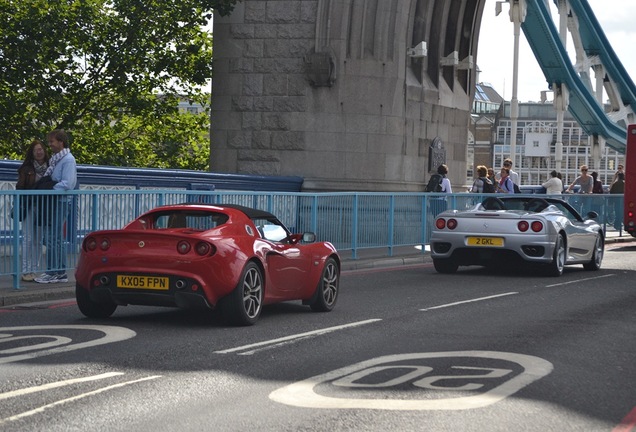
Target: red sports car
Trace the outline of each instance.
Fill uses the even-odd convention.
[[[327,242],[316,242],[315,233],[292,234],[277,217],[265,211],[234,205],[181,204],[160,207],[143,214],[120,230],[104,230],[91,233],[84,239],[76,273],[76,297],[79,310],[88,317],[103,318],[111,316],[119,305],[153,305],[157,306],[219,308],[228,322],[238,325],[252,325],[259,319],[263,305],[284,301],[301,300],[315,311],[331,311],[336,303],[339,289],[340,259],[335,247]]]

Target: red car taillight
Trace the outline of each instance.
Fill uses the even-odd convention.
[[[526,221],[521,221],[517,224],[519,231],[524,232],[525,232],[528,230],[529,226],[528,222]]]
[[[186,254],[191,250],[191,246],[190,243],[184,240],[181,240],[177,245],[177,251],[181,254]]]
[[[110,240],[106,238],[99,239],[99,241],[96,237],[90,236],[84,240],[84,250],[90,252],[95,251],[99,247],[103,251],[107,251],[110,247]]]
[[[216,252],[216,248],[212,245],[204,241],[200,241],[195,245],[194,250],[198,255],[203,256],[212,255]],[[177,249],[178,253],[184,255],[188,253],[192,250],[192,246],[189,242],[185,240],[180,240],[177,245]]]
[[[203,241],[198,243],[197,244],[195,248],[196,253],[201,256],[212,255],[216,252],[216,248],[208,243]]]
[[[446,221],[444,219],[440,218],[436,220],[435,224],[437,229],[444,229],[446,225]]]
[[[457,220],[453,219],[449,219],[446,224],[448,229],[453,230],[456,228],[457,228],[458,223]]]
[[[84,247],[86,251],[94,251],[97,247],[97,240],[93,237],[87,237],[84,241]]]

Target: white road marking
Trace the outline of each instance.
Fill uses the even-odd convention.
[[[38,392],[66,386],[78,383],[93,381],[121,375],[125,374],[122,372],[110,372],[103,374],[60,381],[13,391],[2,393],[0,393],[0,400],[26,395]]]
[[[517,292],[511,292],[490,296],[467,300],[458,302],[450,303],[432,307],[423,309],[420,309],[420,311],[426,311],[444,308],[469,303],[482,301],[506,296],[520,294]]]
[[[55,346],[64,345],[72,342],[72,339],[63,336],[47,335],[37,335],[15,336],[0,334],[0,343],[13,342],[20,340],[37,339],[52,339],[52,341],[33,345],[29,345],[10,349],[0,350],[0,355],[7,354],[13,354],[21,352],[38,350],[39,349],[50,348]]]
[[[239,355],[250,355],[260,350],[258,349],[251,350],[254,348],[260,348],[264,347],[271,348],[271,347],[284,345],[288,343],[309,337],[321,335],[348,328],[355,327],[380,321],[382,319],[370,319],[368,320],[317,330],[279,338],[242,346],[213,352],[218,354],[239,353]]]
[[[546,288],[556,287],[557,286],[562,286],[577,283],[594,280],[609,277],[616,276],[616,274],[605,274],[607,275],[603,275],[595,277],[581,279],[564,282],[555,284],[547,285],[546,284]]]
[[[486,351],[456,351],[449,352],[397,354],[380,357],[358,363],[285,386],[270,393],[269,398],[275,402],[298,407],[325,409],[363,409],[404,411],[449,410],[463,410],[487,407],[514,394],[533,382],[551,373],[553,366],[550,362],[541,358],[522,354]],[[367,392],[367,398],[359,398],[357,383],[365,383],[364,378],[372,376],[380,369],[398,365],[404,372],[405,379],[391,374],[384,386],[387,391],[376,388],[377,398],[373,399]],[[448,365],[455,369],[480,370],[489,372],[478,376],[472,372],[466,375],[429,375],[426,360],[435,359],[432,364],[438,363],[442,358],[449,358]],[[491,368],[465,367],[466,358],[494,359],[498,362],[502,360],[515,363],[521,367],[522,372],[514,375],[511,370]],[[450,380],[460,380],[469,391],[467,396],[459,397],[442,397],[449,392],[458,390]],[[326,396],[330,386],[339,397]],[[413,389],[404,390],[405,380],[412,383]],[[394,384],[391,380],[401,387],[389,389]],[[435,393],[438,389],[440,396],[436,400]],[[493,380],[490,385],[484,385],[487,380]],[[319,393],[314,390],[318,386],[322,387]],[[423,387],[427,392],[416,390]],[[419,375],[425,377],[418,380]],[[459,364],[453,366],[453,361]],[[505,379],[508,374],[511,378]]]
[[[12,416],[4,419],[0,419],[0,426],[6,423],[41,413],[50,408],[67,403],[71,402],[107,391],[128,385],[149,380],[160,378],[162,376],[159,375],[155,376],[151,376],[135,380],[120,383],[109,386],[61,400]]]
[[[8,327],[0,327],[0,332],[30,331],[37,330],[84,330],[97,331],[105,334],[101,338],[74,344],[69,344],[35,352],[5,357],[0,357],[0,364],[15,362],[55,354],[72,351],[76,350],[125,340],[136,336],[135,331],[122,327],[94,325],[53,325],[49,326],[30,326]],[[0,343],[10,340],[5,338],[13,336],[10,334],[2,334],[3,338],[0,339]],[[55,338],[56,336],[43,335],[43,337],[48,337]]]

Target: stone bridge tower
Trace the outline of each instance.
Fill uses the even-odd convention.
[[[248,174],[302,176],[305,191],[423,191],[431,170],[443,161],[449,166],[451,182],[458,187],[465,182],[467,145],[471,103],[474,90],[478,34],[485,0],[243,0],[229,17],[214,17],[214,65],[211,125],[211,166],[213,171]]]

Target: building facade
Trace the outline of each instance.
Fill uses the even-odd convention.
[[[504,100],[490,84],[481,82],[476,85],[475,97],[472,108],[470,134],[468,142],[466,186],[472,184],[477,166],[482,165],[494,167],[496,172],[503,164],[503,159],[510,157],[510,146],[512,138],[512,121],[510,115],[510,102]],[[548,179],[551,171],[556,169],[557,114],[551,101],[545,102],[527,102],[519,104],[519,117],[517,121],[516,154],[513,169],[519,173],[521,185],[539,185]],[[580,173],[580,165],[588,165],[589,170],[599,172],[599,178],[606,186],[611,183],[619,164],[624,164],[624,156],[607,146],[600,149],[600,154],[593,154],[589,137],[570,113],[565,112],[562,137],[563,147],[563,158],[561,162],[561,174],[565,185],[570,185]]]
[[[556,113],[552,102],[542,103],[520,103],[516,137],[517,153],[514,163],[514,168],[520,175],[520,182],[525,185],[537,185],[547,181],[550,171],[557,169],[556,158],[557,126]],[[580,165],[588,165],[590,172],[595,171],[599,173],[599,180],[606,185],[610,184],[618,165],[624,163],[624,156],[607,146],[600,149],[600,154],[593,154],[590,138],[572,116],[567,111],[564,120],[562,140],[563,145],[561,171],[564,185],[570,185],[580,173]],[[501,167],[503,160],[509,156],[512,137],[510,113],[510,102],[505,102],[498,114],[494,126],[494,134],[492,166]]]

